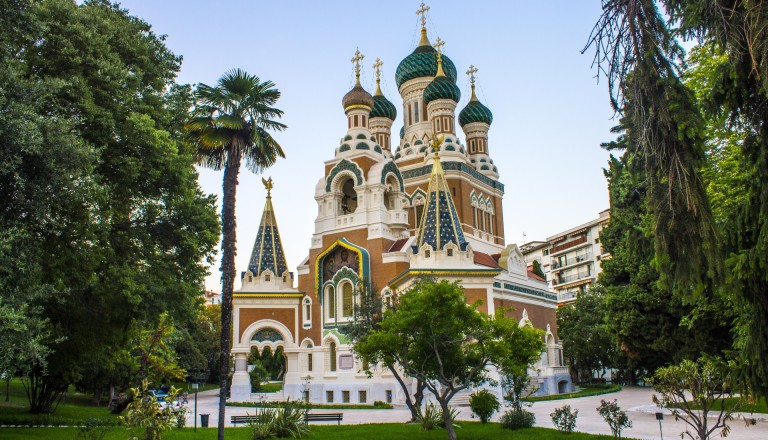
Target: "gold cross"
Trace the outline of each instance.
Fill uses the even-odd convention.
[[[351,62],[355,64],[355,70],[356,76],[359,80],[360,72],[360,62],[364,59],[364,55],[358,50],[356,50],[355,55],[351,60]]]
[[[384,63],[378,57],[373,65],[373,69],[375,70],[375,72],[377,83],[380,79],[381,67]]]
[[[271,190],[273,187],[273,182],[271,177],[268,178],[270,179],[266,179],[262,178],[262,181],[267,191],[267,197],[271,197]]]
[[[416,11],[416,14],[422,16],[420,17],[422,28],[424,28],[426,24],[426,12],[430,10],[430,6],[426,6],[424,2],[421,2],[420,9]]]
[[[437,50],[438,54],[441,54],[443,46],[445,45],[445,43],[442,39],[438,37],[433,47]]]
[[[467,69],[466,74],[470,76],[470,82],[473,87],[475,84],[475,75],[474,75],[478,70],[475,66],[471,65],[470,65],[468,71]]]

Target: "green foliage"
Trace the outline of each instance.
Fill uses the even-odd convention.
[[[67,386],[88,375],[88,387],[103,389],[116,382],[125,384],[121,361],[112,358],[129,349],[126,329],[138,322],[147,322],[164,310],[181,319],[195,311],[208,259],[218,238],[214,201],[198,189],[191,150],[180,137],[180,126],[189,104],[184,87],[173,84],[180,61],[146,23],[104,0],[78,4],[68,0],[19,1],[4,9],[0,34],[0,107],[0,142],[5,150],[0,171],[0,231],[16,231],[6,249],[16,262],[0,271],[2,299],[13,298],[17,310],[25,310],[32,323],[29,332],[48,353],[44,363],[41,357],[24,362],[32,413],[52,412]]]
[[[260,410],[255,421],[249,423],[253,440],[260,440],[270,438],[300,438],[308,436],[311,432],[309,427],[304,421],[304,416],[308,410],[299,402],[289,401],[279,408],[275,409],[271,408],[265,408]]]
[[[502,381],[503,398],[513,410],[522,411],[523,407],[532,405],[523,400],[539,388],[531,389],[531,379],[526,368],[526,370],[503,376]],[[525,396],[523,394],[527,391],[529,394]]]
[[[538,260],[534,260],[532,264],[532,272],[536,275],[540,277],[546,281],[547,277],[542,268],[541,264]]]
[[[598,412],[608,424],[615,438],[620,439],[621,437],[621,431],[625,428],[632,427],[632,422],[627,415],[618,405],[616,398],[612,402],[601,399],[600,407],[596,408]]]
[[[456,428],[460,427],[454,422],[459,413],[455,408],[448,407],[449,409],[447,416],[440,407],[437,407],[434,403],[430,402],[426,405],[417,408],[418,414],[417,422],[422,430],[429,431],[441,428],[445,430],[448,423],[452,428]]]
[[[252,369],[249,373],[250,377],[252,390],[253,392],[262,391],[263,383],[270,379],[270,374],[258,360],[253,365]]]
[[[128,406],[125,415],[120,417],[124,424],[131,429],[131,440],[159,440],[163,437],[163,432],[172,428],[176,422],[173,405],[170,403],[175,401],[178,390],[172,387],[166,398],[169,404],[164,406],[159,405],[155,398],[150,392],[149,384],[145,379],[138,388],[132,388],[133,401]]]
[[[550,415],[553,423],[558,430],[565,433],[571,433],[575,430],[577,417],[579,411],[576,409],[572,411],[570,405],[565,405],[562,407],[554,410]]]
[[[498,411],[500,407],[500,403],[496,395],[486,389],[482,389],[471,394],[470,399],[470,407],[473,413],[473,415],[480,419],[481,423],[487,423],[494,413]]]
[[[502,427],[506,429],[514,430],[533,427],[535,423],[535,415],[531,412],[521,409],[514,409],[507,411],[501,416],[500,422]]]
[[[695,361],[685,360],[678,364],[658,369],[653,378],[653,387],[662,397],[653,396],[654,403],[671,411],[676,420],[683,420],[693,432],[686,429],[685,434],[692,440],[706,440],[719,429],[722,437],[727,436],[730,431],[729,421],[733,420],[733,413],[739,409],[741,400],[723,400],[734,395],[733,370],[735,365],[729,365],[721,359],[704,357]],[[714,419],[714,423],[710,425],[710,418]]]
[[[406,374],[423,381],[426,387],[435,397],[442,407],[446,407],[455,394],[463,389],[480,385],[489,380],[487,368],[494,364],[504,375],[522,371],[539,358],[543,345],[541,331],[528,326],[520,327],[517,322],[504,316],[504,310],[499,309],[493,317],[477,310],[478,304],[468,306],[461,286],[456,283],[419,281],[400,296],[397,309],[386,311],[380,325],[363,340],[355,343],[355,350],[366,360],[386,359],[393,364],[397,364]],[[448,425],[448,438],[455,439],[455,431]],[[433,304],[442,304],[439,309]]]
[[[525,402],[534,402],[545,401],[560,400],[592,396],[606,394],[621,391],[622,387],[619,385],[610,385],[590,384],[592,385],[580,387],[579,391],[571,393],[543,396],[534,396],[524,398]]]

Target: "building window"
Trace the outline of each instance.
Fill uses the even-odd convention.
[[[329,403],[333,403],[334,401],[334,392],[332,391],[326,391],[326,402]]]
[[[335,342],[330,342],[329,354],[330,368],[328,369],[334,373],[337,369],[337,359],[336,346]]]
[[[303,301],[304,325],[308,327],[311,326],[311,301],[309,297],[306,297]]]
[[[367,391],[365,390],[359,390],[358,393],[358,399],[359,403],[367,403]]]
[[[342,391],[342,403],[350,403],[350,391],[346,390]]]
[[[549,256],[550,250],[548,249],[544,249],[543,251],[543,255],[547,256],[548,254]]]
[[[416,123],[420,122],[420,111],[419,113],[420,107],[419,102],[415,102],[414,105],[415,114],[415,118],[414,119]]]
[[[311,372],[312,370],[313,372],[313,355],[312,353],[308,353],[307,356],[307,370]]]
[[[431,254],[431,251],[427,249],[426,251],[425,249],[425,256],[426,258],[430,258]]]
[[[454,249],[451,248],[447,249],[447,255],[448,257],[452,257],[453,255],[453,250]]]
[[[393,394],[392,390],[389,390],[389,389],[385,391],[385,397],[386,403],[391,404],[393,400]]]
[[[438,118],[435,122],[436,127],[435,131],[438,132],[442,131],[441,130],[441,126],[440,121]]]
[[[342,317],[347,318],[352,317],[354,309],[354,297],[352,284],[349,282],[345,282],[342,287]]]
[[[303,391],[304,401],[308,403],[310,398],[310,392],[309,390],[305,390]]]
[[[367,117],[364,115],[362,115],[362,126],[365,127],[367,126]]]
[[[335,290],[331,285],[326,288],[325,299],[325,310],[326,320],[334,320],[336,317],[336,311]]]
[[[271,279],[270,274],[265,274],[265,281],[269,282]]]

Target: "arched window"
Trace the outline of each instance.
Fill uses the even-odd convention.
[[[329,348],[329,357],[330,363],[329,370],[333,372],[335,372],[337,368],[336,357],[337,355],[336,350],[336,346],[335,342],[331,342]]]
[[[303,322],[305,327],[310,327],[311,325],[311,300],[309,297],[305,297],[303,301]]]
[[[354,310],[354,298],[353,287],[350,282],[345,282],[342,286],[342,317],[347,318],[352,317]]]
[[[325,299],[324,303],[325,307],[325,312],[326,320],[334,320],[336,317],[336,310],[335,291],[333,286],[327,286],[325,292]]]
[[[392,294],[391,290],[387,289],[386,288],[383,292],[382,297],[382,306],[383,310],[391,309],[392,305]]]
[[[354,180],[351,178],[346,178],[341,184],[341,199],[340,208],[341,212],[338,214],[344,215],[354,213],[356,210],[358,201],[357,194],[354,188]]]
[[[384,197],[384,205],[387,210],[393,210],[398,208],[396,201],[397,202],[399,195],[399,183],[394,176],[391,175],[386,178],[386,187]]]

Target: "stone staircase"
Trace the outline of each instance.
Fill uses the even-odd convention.
[[[469,400],[472,393],[470,390],[465,389],[457,393],[450,401],[450,405],[454,407],[467,407],[470,405]]]
[[[251,393],[251,401],[260,402],[260,401],[267,402],[281,402],[286,400],[283,390],[280,391],[271,393]]]

